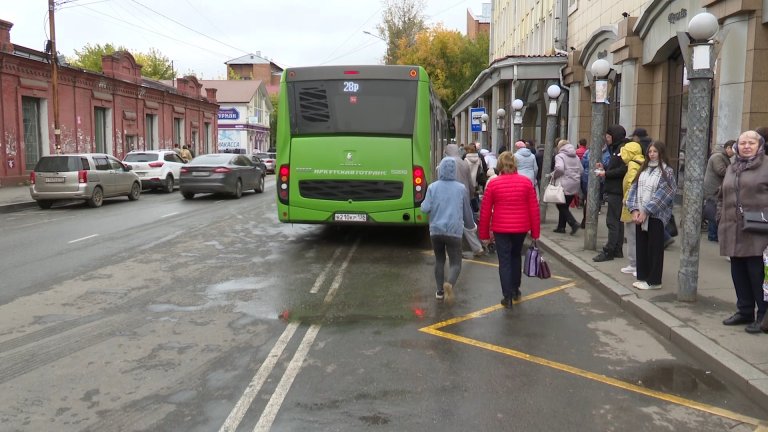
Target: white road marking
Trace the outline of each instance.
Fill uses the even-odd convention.
[[[287,368],[285,373],[276,388],[275,391],[267,404],[258,422],[254,428],[254,432],[269,431],[284,399],[294,380],[300,370],[309,350],[317,335],[320,329],[320,325],[312,324],[306,333],[293,358]]]
[[[95,234],[88,236],[73,240],[69,241],[68,243],[70,244],[78,242],[92,238],[96,237],[100,234]]]
[[[347,266],[358,246],[361,238],[358,238],[353,246],[350,250],[347,256],[341,266],[338,273],[334,279],[330,288],[324,300],[324,303],[327,304],[331,302],[337,291],[340,285]]]
[[[66,217],[50,219],[42,221],[34,222],[22,225],[19,225],[14,228],[24,228],[42,224],[44,224],[56,221],[67,219],[74,218],[74,216],[70,216]]]
[[[142,246],[137,249],[139,250],[146,250],[172,239],[184,233],[184,231],[178,231],[162,238]]]
[[[313,286],[310,291],[311,294],[316,294],[319,290],[320,287],[324,281],[334,262],[340,253],[342,248],[338,248],[334,253],[331,259],[323,271],[316,280]]]
[[[272,371],[282,353],[298,327],[299,322],[292,322],[286,328],[248,386],[220,429],[219,432],[233,432],[237,429],[245,414],[269,375]]]
[[[172,216],[179,214],[179,212],[175,212],[161,216],[161,218],[164,218]]]

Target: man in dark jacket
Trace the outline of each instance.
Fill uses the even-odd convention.
[[[648,146],[652,143],[652,139],[648,135],[646,129],[642,128],[636,128],[633,133],[633,138],[634,142],[636,142],[640,144],[643,151],[643,155],[645,155],[647,151]]]
[[[607,203],[606,223],[608,230],[608,240],[602,251],[592,259],[596,262],[601,262],[623,257],[622,249],[624,237],[623,224],[620,219],[623,205],[622,201],[623,195],[623,178],[627,171],[627,167],[622,158],[620,152],[624,144],[630,141],[626,137],[626,131],[621,125],[610,125],[607,130],[605,137],[606,143],[610,152],[610,160],[605,168],[600,163],[597,168],[603,168],[599,176],[604,177],[604,187]]]

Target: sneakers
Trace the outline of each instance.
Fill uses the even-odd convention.
[[[448,283],[449,282],[444,282],[443,286],[444,296],[446,301],[451,303],[454,299],[454,295],[453,288],[452,284]]]
[[[633,283],[633,287],[634,287],[640,290],[657,290],[662,288],[662,284],[656,285],[651,285],[644,281],[637,281]]]
[[[557,228],[552,231],[555,233],[566,233],[565,228]]]
[[[520,301],[521,297],[521,291],[519,290],[513,294],[512,300],[515,301]]]
[[[435,298],[439,301],[440,301],[444,300],[444,291],[440,290],[441,291],[436,291],[435,296]]]
[[[513,301],[512,299],[508,297],[504,297],[500,302],[501,305],[508,309],[511,309],[513,306]]]
[[[627,274],[631,274],[636,277],[636,267],[632,266],[633,265],[629,265],[620,269],[621,272]]]
[[[487,254],[487,250],[484,248],[481,249],[476,251],[473,251],[473,256],[476,257],[481,257]]]

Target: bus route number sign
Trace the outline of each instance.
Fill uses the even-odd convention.
[[[346,93],[357,93],[360,87],[360,84],[353,81],[346,81],[342,84],[344,85],[344,90],[342,90]]]

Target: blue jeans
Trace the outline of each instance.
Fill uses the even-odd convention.
[[[516,293],[520,291],[522,259],[521,253],[524,240],[526,237],[527,233],[500,233],[494,232],[497,253],[499,265],[499,274],[502,292],[504,298],[512,298]]]
[[[454,237],[443,235],[433,235],[431,239],[435,256],[435,266],[434,271],[437,289],[437,291],[443,291],[443,283],[446,282],[455,285],[460,273],[462,264],[462,237]],[[445,270],[446,256],[447,254],[449,265],[448,281],[445,280]]]

